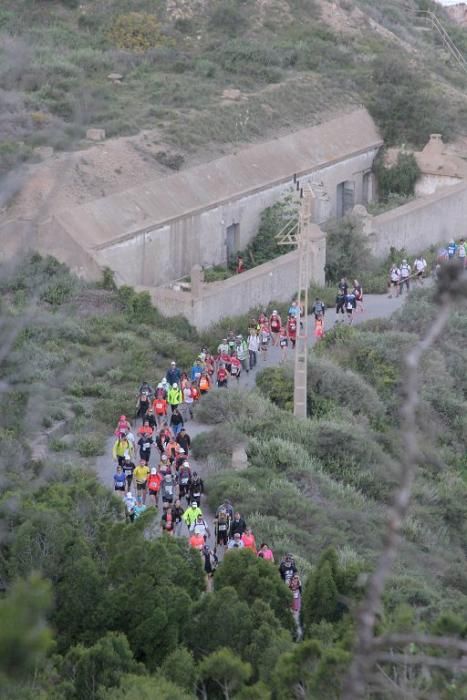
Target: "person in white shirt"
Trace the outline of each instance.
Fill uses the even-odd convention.
[[[408,292],[410,289],[410,285],[411,267],[408,263],[406,259],[404,259],[400,267],[400,289],[399,294],[402,294],[405,286]]]
[[[397,265],[393,264],[391,268],[389,274],[389,298],[392,298],[393,294],[393,290],[396,297],[399,295],[399,286],[401,274],[400,275],[400,270]]]
[[[257,355],[259,348],[259,337],[257,333],[251,333],[248,337],[247,341],[249,354],[249,366],[251,370],[256,364],[257,362]]]
[[[423,279],[427,265],[426,261],[421,255],[415,259],[414,264],[415,278],[417,282],[420,286],[423,285]]]

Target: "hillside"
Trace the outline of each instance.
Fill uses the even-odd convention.
[[[368,106],[389,142],[425,143],[428,133],[441,131],[447,139],[464,135],[465,126],[467,74],[450,61],[415,11],[434,5],[426,0],[388,0],[382,5],[364,0],[228,0],[224,2],[172,0],[95,0],[83,4],[73,0],[4,0],[0,9],[0,171],[5,172],[23,159],[42,157],[34,148],[48,145],[62,151],[82,147],[87,127],[104,127],[108,138],[140,134],[118,147],[110,141],[108,162],[76,162],[75,188],[83,181],[88,185],[75,196],[95,196],[149,176],[151,172],[166,172],[229,150],[237,144],[257,140],[316,122],[361,102]],[[451,23],[435,6],[461,50],[467,50],[466,33]],[[108,79],[114,73],[122,79]]]
[[[152,508],[133,524],[124,523],[122,505],[95,475],[96,456],[105,454],[107,440],[121,411],[133,416],[135,389],[142,379],[157,380],[174,356],[182,368],[188,368],[203,342],[213,347],[222,335],[220,327],[202,339],[182,319],[163,320],[143,296],[126,288],[115,291],[106,277],[103,285],[85,285],[54,260],[34,256],[17,268],[1,269],[3,353],[1,357],[0,574],[0,689],[8,700],[85,700],[226,698],[218,683],[237,690],[236,699],[293,700],[304,697],[339,700],[354,632],[353,615],[378,554],[401,454],[398,407],[405,394],[401,383],[402,357],[438,314],[436,290],[418,290],[393,318],[331,331],[309,357],[310,419],[298,423],[289,412],[292,385],[289,369],[269,367],[258,377],[258,391],[218,390],[201,399],[196,420],[213,425],[213,431],[196,437],[194,455],[207,462],[206,493],[213,511],[227,495],[252,525],[258,542],[268,542],[278,559],[292,550],[304,584],[302,616],[305,641],[294,642],[288,595],[274,567],[246,553],[229,554],[216,572],[214,593],[205,594],[198,553],[188,549],[185,538],[153,538],[160,521]],[[467,593],[465,581],[467,470],[466,390],[466,291],[458,297],[442,337],[424,358],[418,417],[421,459],[397,563],[387,584],[377,632],[466,636]],[[402,679],[399,665],[386,660],[371,680],[367,698],[400,698],[402,693],[451,700],[467,693],[465,674],[452,675],[449,652],[437,652],[442,667],[416,666]],[[231,469],[232,446],[246,444],[248,468],[241,472]],[[393,644],[390,653],[414,654],[413,645]],[[391,693],[384,685],[389,676],[393,685]]]

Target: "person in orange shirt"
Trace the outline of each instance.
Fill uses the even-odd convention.
[[[138,429],[137,434],[138,436],[147,437],[153,437],[154,432],[150,425],[148,420],[145,419],[142,426]]]
[[[166,399],[162,398],[155,398],[152,405],[154,413],[155,414],[158,427],[159,427],[166,421],[167,411],[167,403]]]
[[[199,533],[194,533],[189,537],[189,542],[190,546],[201,551],[203,548],[205,544],[205,539],[203,535]]]
[[[205,394],[209,391],[210,387],[210,380],[208,374],[205,372],[203,372],[199,381],[199,389],[201,394]]]
[[[157,469],[153,467],[147,481],[148,495],[154,497],[154,504],[157,508],[158,500],[158,496],[160,488],[162,477],[161,473],[157,471]]]
[[[257,555],[256,541],[251,529],[248,528],[243,534],[241,539],[242,539],[245,548],[252,550]]]

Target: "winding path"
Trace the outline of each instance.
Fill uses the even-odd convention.
[[[368,320],[388,317],[402,305],[406,296],[390,299],[385,295],[366,295],[365,300],[365,312],[354,314],[354,326]],[[107,441],[105,454],[97,459],[95,466],[98,477],[103,484],[112,489],[115,467],[112,457],[112,448],[115,439],[112,435]],[[266,362],[259,358],[256,368],[247,374],[243,373],[239,383],[240,388],[250,389],[255,386],[255,379],[257,371],[269,366],[274,366],[279,363],[280,355],[280,349],[269,347]],[[212,426],[199,423],[195,420],[191,420],[186,425],[187,432],[192,439],[199,434],[210,430]],[[209,507],[204,497],[201,506],[211,532],[210,545],[214,546],[213,530],[212,523],[215,515]],[[206,466],[190,457],[190,466],[201,475],[204,480],[206,476]],[[324,327],[328,330],[333,327],[336,316],[334,310],[330,309],[326,314]],[[310,333],[309,343],[311,347],[315,342],[314,333]],[[313,321],[310,315],[309,328],[313,329]],[[289,350],[289,359],[293,358],[293,351]],[[151,464],[155,463],[153,457]]]

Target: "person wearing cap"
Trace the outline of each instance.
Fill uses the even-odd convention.
[[[190,493],[191,475],[191,469],[188,461],[184,460],[179,469],[178,475],[179,491],[179,497],[182,498],[186,496]]]
[[[244,548],[244,544],[241,538],[240,532],[239,534],[237,531],[229,541],[228,544],[228,549],[239,549]]]
[[[190,537],[189,539],[189,543],[191,547],[200,551],[202,550],[205,544],[205,540],[204,537],[200,534],[193,533]]]
[[[158,472],[156,468],[155,467],[151,468],[151,469],[147,484],[149,496],[154,498],[154,504],[156,508],[158,504],[158,496],[162,479],[162,475],[160,471]]]
[[[128,491],[124,498],[125,512],[125,516],[127,520],[134,521],[135,517],[134,509],[136,504],[136,501],[131,491]]]
[[[168,391],[167,401],[171,408],[172,412],[182,403],[183,399],[182,392],[178,384],[174,382]]]
[[[197,501],[193,500],[190,507],[184,512],[183,516],[183,520],[187,526],[190,532],[193,532],[198,516],[203,516],[202,511],[198,505]]]
[[[228,356],[229,354],[229,345],[227,339],[228,338],[223,338],[222,342],[219,345],[217,349],[219,356],[223,356],[221,355]]]
[[[188,456],[191,445],[191,440],[190,435],[186,431],[184,425],[177,436],[176,441],[184,451],[187,456]]]
[[[240,378],[242,367],[240,360],[237,358],[235,350],[230,357],[230,373],[232,377],[236,378],[238,383]]]
[[[125,474],[126,481],[127,487],[127,491],[131,491],[131,488],[135,466],[134,462],[131,460],[129,455],[125,455],[123,463],[123,470]]]
[[[171,387],[174,384],[180,385],[181,373],[180,369],[176,366],[176,362],[172,360],[171,364],[166,373],[166,381]]]
[[[293,558],[290,554],[286,554],[284,558],[281,562],[279,568],[279,572],[281,577],[286,584],[289,584],[293,576],[293,575],[297,573],[297,569],[294,562]]]
[[[124,471],[122,466],[118,464],[115,472],[113,476],[114,486],[114,490],[117,492],[123,492],[123,494],[126,490],[126,479]]]
[[[170,426],[173,430],[175,438],[177,437],[184,424],[184,420],[182,415],[178,407],[172,407],[172,414],[170,420]]]
[[[269,320],[269,326],[271,334],[272,342],[272,346],[278,346],[279,342],[279,335],[282,324],[281,318],[277,310],[273,310]]]
[[[211,550],[208,544],[204,544],[201,552],[203,559],[203,567],[206,577],[206,591],[208,592],[212,591],[212,579],[216,569],[218,565],[218,558],[215,551]]]

